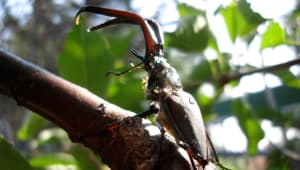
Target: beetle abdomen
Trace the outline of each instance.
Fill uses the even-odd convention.
[[[209,147],[207,141],[206,131],[202,117],[200,109],[196,101],[192,95],[180,89],[175,92],[160,103],[161,105],[162,113],[159,114],[158,118],[172,135],[177,139],[181,140],[187,144],[188,144],[191,149],[193,153],[192,154],[196,157],[200,157],[204,160],[208,160],[210,157],[208,149]]]

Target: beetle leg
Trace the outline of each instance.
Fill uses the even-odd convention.
[[[157,118],[156,120],[156,124],[159,129],[161,133],[161,135],[159,147],[158,160],[154,168],[154,170],[159,168],[159,167],[161,164],[163,160],[162,161],[162,156],[164,151],[164,147],[165,131],[166,133],[165,129],[161,123]]]
[[[114,76],[119,76],[128,72],[129,72],[141,69],[144,67],[140,65],[143,65],[144,63],[142,62],[124,71],[120,72],[106,72],[105,76],[107,76],[111,74],[116,75]],[[139,52],[133,48],[130,49],[130,50],[132,54],[136,56],[138,58],[143,61],[144,60],[144,56]]]
[[[112,71],[106,72],[105,76],[107,76],[111,74],[116,75],[114,76],[119,76],[128,72],[134,71],[137,70],[145,68],[141,65],[145,64],[142,62],[128,69],[121,72],[110,72]],[[143,61],[144,57],[142,54],[133,48],[130,49],[130,50],[132,54],[133,54],[138,58]]]
[[[177,142],[179,146],[183,148],[185,150],[186,150],[187,153],[191,162],[192,166],[194,170],[197,170],[195,163],[193,158],[191,149],[188,144],[187,144],[182,141],[179,141]]]
[[[206,129],[206,137],[210,146],[215,159],[215,161],[219,163],[219,159],[216,151],[211,140],[209,135]]]
[[[215,159],[215,162],[212,163],[214,163],[218,166],[223,170],[230,170],[230,169],[226,167],[221,164],[219,158],[215,149],[211,140],[207,131],[206,130],[206,134],[208,142],[210,146]]]
[[[107,76],[111,74],[116,75],[114,76],[119,76],[128,72],[129,72],[137,70],[145,68],[143,67],[145,66],[140,66],[144,64],[143,59],[144,61],[144,56],[139,52],[133,48],[130,49],[130,50],[132,54],[141,60],[142,60],[142,62],[124,71],[120,72],[110,72],[112,71],[106,72],[105,76]]]
[[[143,62],[140,63],[128,69],[121,72],[115,72],[109,71],[105,73],[105,76],[108,76],[112,74],[116,76],[119,76],[123,74],[137,70],[142,69],[145,67],[141,65],[143,65]]]
[[[164,136],[166,131],[161,122],[157,119],[156,120],[156,124],[159,129],[160,129],[161,135],[161,147],[162,145],[161,150],[162,152],[163,150]]]
[[[139,117],[144,118],[152,114],[160,112],[159,111],[159,107],[155,104],[151,104],[148,110],[145,111],[139,114],[135,115],[135,117]]]
[[[164,141],[165,130],[163,126],[160,122],[160,121],[156,119],[156,123],[161,133],[161,139],[160,144],[157,162],[153,169],[158,169],[161,164],[161,156],[163,153],[163,149],[164,151],[163,147]],[[135,115],[135,117],[139,117],[144,118],[150,115],[155,113],[155,114],[159,112],[159,105],[158,107],[157,103],[151,103],[151,104],[148,110],[145,111],[137,115]]]

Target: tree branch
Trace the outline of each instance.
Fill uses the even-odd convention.
[[[179,152],[178,147],[172,139],[168,137],[162,139],[158,129],[142,119],[129,117],[132,113],[108,102],[96,96],[87,90],[60,78],[38,67],[23,60],[15,55],[0,49],[0,93],[6,95],[15,99],[18,105],[24,106],[48,119],[66,131],[72,141],[81,143],[101,156],[102,160],[113,169],[120,169],[124,170],[129,169],[153,169],[154,166],[157,169],[190,169],[192,168],[185,152]],[[107,128],[115,122],[120,122],[119,128]]]
[[[254,69],[249,71],[244,71],[237,73],[223,75],[219,80],[220,87],[221,86],[223,86],[229,82],[233,80],[237,80],[244,76],[256,73],[271,72],[288,68],[291,66],[298,64],[300,64],[300,58],[297,58],[297,59],[275,65],[261,68]]]

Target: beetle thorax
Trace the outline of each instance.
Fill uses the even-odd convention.
[[[153,57],[153,61],[149,63],[149,67],[148,71],[149,77],[147,83],[147,98],[153,100],[160,100],[167,97],[173,93],[173,92],[183,88],[182,87],[181,82],[179,76],[174,68],[169,64],[168,64],[166,59],[162,57],[158,56],[157,57]]]
[[[150,66],[151,68],[150,73],[149,71],[150,76],[151,76],[155,77],[156,81],[160,81],[161,86],[166,87],[168,86],[169,87],[175,90],[175,89],[182,88],[182,86],[180,78],[177,72],[167,61],[164,57],[160,57],[160,56],[158,57],[154,57],[154,59]]]

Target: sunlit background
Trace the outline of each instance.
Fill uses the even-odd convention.
[[[47,33],[41,33],[40,27],[35,28],[35,22],[32,18],[33,12],[43,12],[43,9],[35,10],[34,4],[37,3],[33,0],[11,0],[0,2],[0,47],[11,50],[31,61],[53,72],[57,73],[56,58],[63,49],[63,39],[72,26],[72,20],[78,8],[86,3],[94,3],[108,7],[119,9],[126,9],[130,8],[144,17],[156,18],[165,33],[173,33],[180,25],[180,15],[177,8],[177,3],[186,3],[197,9],[204,11],[209,27],[216,39],[219,50],[217,53],[213,48],[205,48],[203,52],[190,54],[196,58],[194,62],[200,62],[198,58],[204,57],[207,61],[218,59],[218,52],[230,55],[229,64],[238,71],[243,67],[250,66],[254,68],[260,68],[290,61],[298,57],[298,53],[295,47],[300,45],[297,41],[283,44],[276,47],[261,49],[262,36],[266,31],[271,21],[278,23],[284,30],[289,22],[287,16],[291,15],[297,9],[299,1],[295,0],[282,1],[260,0],[248,0],[253,11],[258,13],[270,22],[264,22],[257,27],[255,36],[252,37],[251,41],[246,41],[238,36],[234,42],[230,37],[224,17],[217,11],[230,5],[234,2],[231,0],[208,0],[204,1],[196,0],[168,0],[162,1],[158,0],[154,0],[104,1],[104,2],[76,0],[69,1],[57,0],[52,1],[54,9],[51,11],[58,12],[52,14],[50,20],[45,20],[45,26],[49,21],[54,25],[60,25],[60,27],[53,27],[54,31],[48,34],[59,34],[49,41],[57,41],[60,43],[52,42],[47,42],[45,47],[35,52],[32,51],[26,52],[25,45],[27,41],[34,41],[33,45],[40,43],[44,43],[42,38],[34,38],[36,35],[41,36]],[[239,121],[236,116],[227,109],[223,111],[220,103],[225,103],[232,99],[240,98],[243,101],[247,101],[249,96],[262,92],[269,91],[267,99],[272,109],[287,112],[293,111],[299,113],[299,101],[294,101],[281,107],[270,89],[280,87],[285,84],[279,77],[269,73],[256,73],[242,77],[236,86],[225,86],[221,95],[215,103],[212,110],[222,115],[215,118],[208,119],[207,126],[213,142],[220,153],[221,157],[225,159],[232,157],[236,158],[243,157],[246,161],[248,142],[247,137],[239,125]],[[259,141],[258,146],[259,150],[257,155],[265,155],[269,151],[270,147],[280,148],[285,146],[285,142],[291,140],[300,139],[300,133],[299,129],[291,127],[284,129],[271,121],[267,119],[262,119],[258,122],[264,133],[264,137]],[[216,88],[211,82],[205,82],[199,86],[198,93],[212,98],[217,93]],[[179,58],[170,59],[170,61],[175,61],[188,54],[178,50],[170,50],[169,55],[173,54]],[[27,27],[31,23],[31,32],[22,38],[23,32],[14,33],[20,28]],[[298,64],[289,68],[289,71],[296,76],[300,76],[300,68]],[[21,125],[7,124],[4,129],[12,129],[14,134]],[[8,135],[6,136],[12,143],[16,142],[15,136],[6,130],[1,131]],[[242,163],[234,163],[236,167],[241,167],[251,169],[256,169],[244,162]],[[200,20],[195,25],[194,29],[201,29],[201,24],[206,21]],[[2,116],[0,124],[10,119]],[[37,56],[48,56],[53,59],[41,59]],[[181,74],[189,74],[189,70],[183,70]],[[296,156],[298,162],[300,161],[299,152]],[[257,169],[266,169],[265,164]],[[285,30],[288,34],[292,34],[292,30]],[[23,120],[15,120],[18,124]],[[299,15],[296,20],[299,25]],[[49,18],[36,18],[41,20]],[[91,22],[99,20],[94,18]],[[53,48],[58,49],[52,53]],[[55,31],[55,29],[63,29],[59,31]],[[188,84],[189,80],[183,80]],[[43,135],[47,134],[45,129]],[[299,37],[299,29],[297,33]],[[230,159],[226,164],[230,163]],[[7,23],[4,21],[11,21]]]

